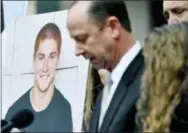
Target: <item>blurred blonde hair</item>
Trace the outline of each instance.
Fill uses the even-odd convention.
[[[84,117],[84,121],[86,129],[87,130],[88,130],[90,121],[93,108],[96,101],[97,96],[99,91],[103,88],[103,85],[100,80],[99,74],[97,70],[94,70],[94,69],[91,63],[90,62],[89,68],[88,79],[87,84],[86,95],[85,102]]]
[[[166,25],[160,28],[156,28],[144,41],[143,54],[145,58],[145,71],[143,75],[141,90],[141,95],[137,103],[137,112],[136,119],[138,124],[138,128],[139,128],[141,132],[170,132],[170,127],[171,121],[175,110],[181,99],[182,94],[188,89],[188,59],[186,53],[188,53],[188,49],[187,48],[188,42],[185,40],[187,36],[186,35],[185,29],[188,29],[188,23],[185,22],[180,24]]]

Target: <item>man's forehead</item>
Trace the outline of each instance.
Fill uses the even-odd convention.
[[[67,25],[70,32],[71,30],[71,34],[74,36],[82,34],[85,34],[82,32],[86,32],[84,30],[88,27],[89,19],[87,13],[87,9],[86,4],[90,3],[87,1],[81,1],[72,6],[68,13],[67,21]]]
[[[79,1],[77,2],[70,8],[68,12],[71,13],[85,13],[87,11],[89,7],[91,2],[89,1]]]
[[[53,50],[55,51],[51,51],[47,53],[47,52],[39,51],[36,52],[37,55],[41,55],[45,56],[46,54],[50,55],[59,53],[58,52],[58,51]]]
[[[163,0],[163,6],[164,10],[169,10],[175,8],[182,8],[183,7],[188,8],[188,1],[184,0],[185,1],[169,1],[165,0],[164,2]]]
[[[87,27],[86,24],[87,26],[87,21],[85,17],[81,18],[79,18],[79,16],[74,17],[76,18],[69,18],[67,26],[68,26],[69,31],[71,35],[72,36],[76,36],[81,34],[85,34],[84,33]]]
[[[70,25],[71,27],[79,24],[80,22],[83,23],[82,21],[87,19],[87,13],[86,15],[87,8],[80,2],[77,3],[70,8],[72,9],[69,9],[68,14],[67,21],[68,27],[68,29]]]

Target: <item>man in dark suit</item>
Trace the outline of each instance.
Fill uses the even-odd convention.
[[[135,116],[136,110],[135,105],[137,101],[139,94],[140,83],[141,77],[143,70],[144,64],[144,60],[141,51],[141,46],[139,42],[134,40],[131,31],[131,26],[126,7],[123,0],[117,2],[113,1],[77,1],[73,3],[68,11],[67,22],[67,26],[71,37],[75,40],[76,44],[76,51],[75,53],[77,56],[81,55],[90,60],[94,67],[98,69],[102,68],[110,71],[108,82],[100,93],[96,102],[96,104],[92,114],[89,130],[91,132],[133,132],[135,129]]]

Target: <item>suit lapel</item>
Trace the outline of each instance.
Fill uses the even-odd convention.
[[[121,102],[125,96],[127,92],[127,88],[124,83],[125,82],[120,82],[114,95],[111,102],[110,103],[109,108],[108,108],[104,118],[103,121],[100,131],[103,132],[107,132],[107,129],[108,127],[111,123],[113,118],[116,113],[117,109],[118,111],[118,107],[119,107]]]
[[[108,132],[108,129],[110,125],[111,124],[114,117],[119,108],[122,101],[123,100],[125,99],[127,94],[128,94],[128,85],[135,79],[137,71],[138,71],[140,67],[143,63],[143,57],[141,51],[140,51],[138,55],[136,57],[131,63],[127,69],[124,73],[117,88],[111,101],[109,107],[103,120],[102,126],[101,127],[100,132]]]

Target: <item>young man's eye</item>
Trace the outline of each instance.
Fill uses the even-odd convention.
[[[57,55],[55,54],[51,54],[50,57],[50,59],[52,59],[56,58]]]
[[[49,57],[52,59],[56,58],[55,57],[55,55]]]
[[[39,56],[38,59],[39,60],[43,60],[45,58],[43,56]]]

